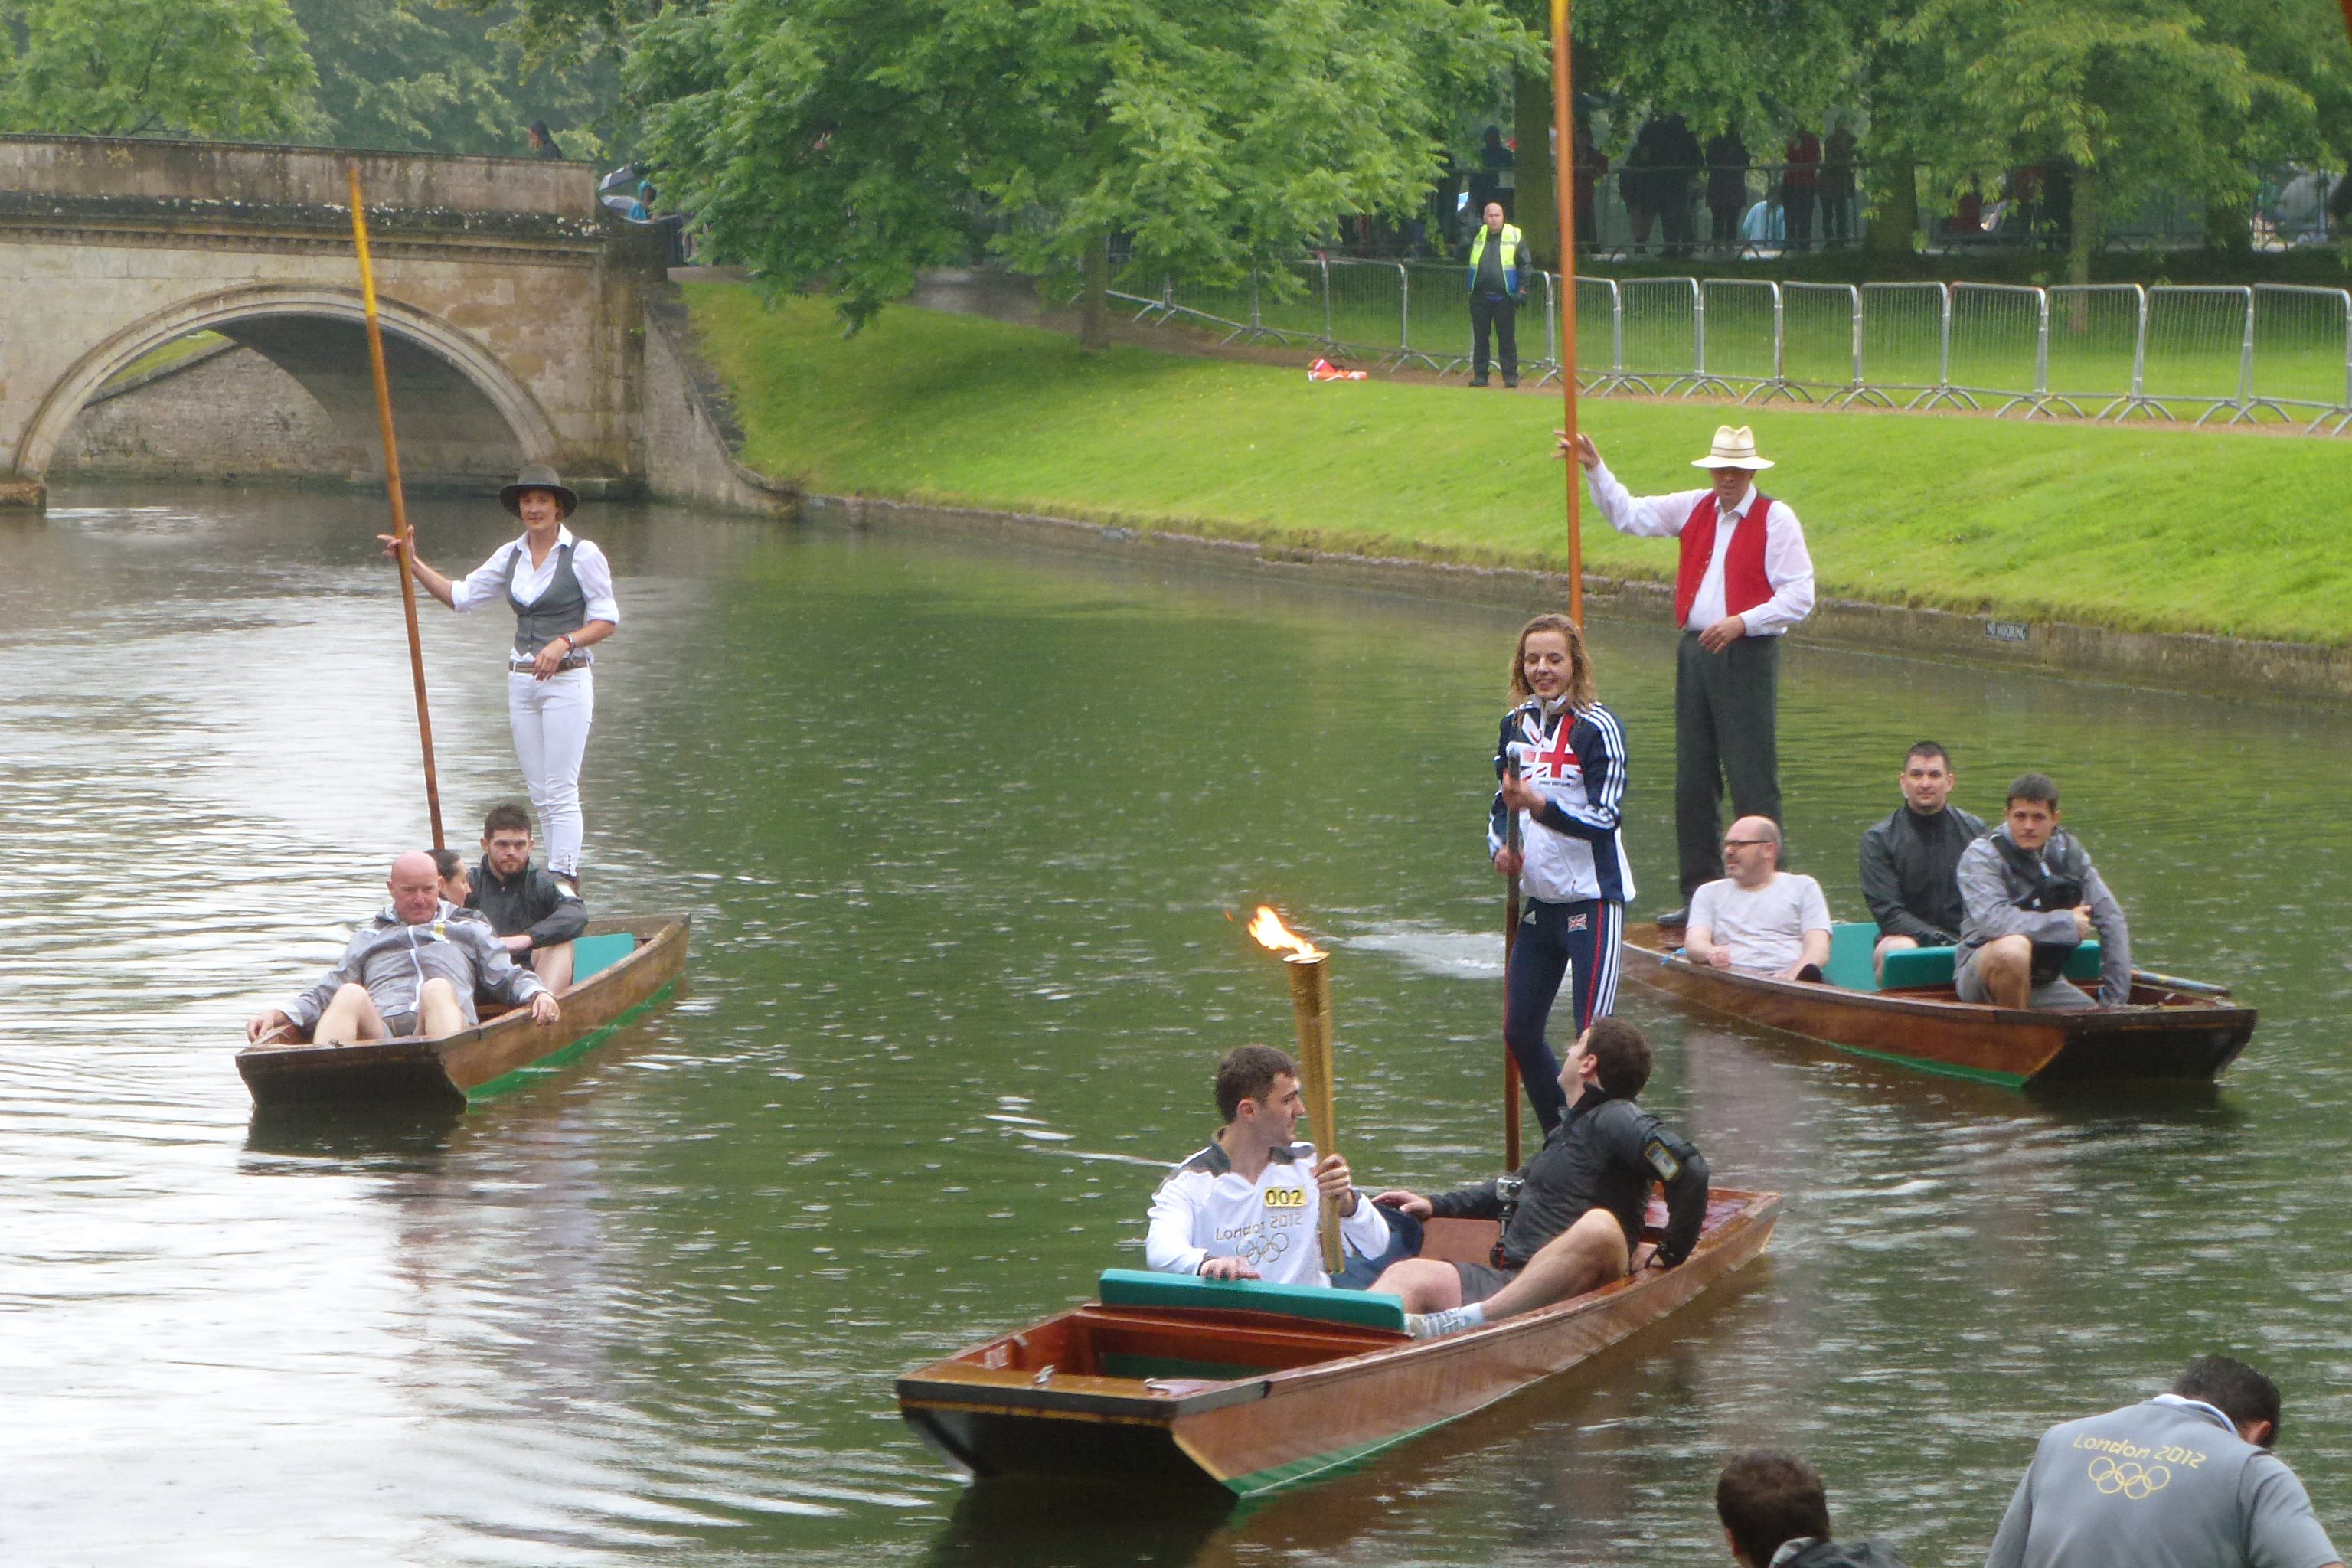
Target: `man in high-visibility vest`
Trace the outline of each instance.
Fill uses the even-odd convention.
[[[1519,229],[1507,223],[1502,204],[1489,201],[1484,208],[1483,223],[1471,240],[1468,255],[1469,305],[1474,330],[1473,376],[1470,385],[1482,387],[1489,384],[1489,335],[1496,341],[1505,387],[1516,387],[1519,379],[1515,325],[1516,310],[1524,294],[1532,260]]]

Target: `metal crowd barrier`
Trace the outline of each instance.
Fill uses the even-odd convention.
[[[2352,289],[2289,286],[2033,286],[1937,282],[1833,284],[1694,278],[1577,279],[1575,367],[1580,390],[1592,394],[1958,410],[2020,416],[2218,424],[2286,423],[2328,436],[2352,431]],[[1164,281],[1156,296],[1113,293],[1139,323],[1183,322],[1222,333],[1223,342],[1317,346],[1326,353],[1452,375],[1467,374],[1473,355],[1465,271],[1461,265],[1317,256],[1222,289]],[[1563,310],[1556,275],[1532,279],[1519,314],[1521,375],[1549,382],[1563,374]]]

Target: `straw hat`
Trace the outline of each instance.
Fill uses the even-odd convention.
[[[1710,452],[1706,457],[1693,460],[1692,466],[1706,468],[1736,468],[1755,471],[1775,467],[1773,461],[1759,457],[1751,429],[1747,426],[1722,426],[1717,428]]]
[[[502,488],[499,498],[504,509],[520,517],[520,496],[528,489],[544,489],[554,495],[558,501],[561,517],[566,519],[576,510],[578,500],[576,493],[564,484],[552,468],[541,464],[524,468],[515,481]]]

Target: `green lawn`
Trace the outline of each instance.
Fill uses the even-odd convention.
[[[1090,357],[1060,334],[894,306],[862,335],[844,340],[821,300],[766,310],[751,286],[705,283],[686,289],[703,350],[734,388],[750,464],[816,489],[1162,524],[1223,536],[1478,563],[1558,567],[1565,558],[1561,470],[1548,456],[1557,399],[1405,383],[1309,384],[1299,371],[1126,349]],[[2137,426],[2115,427],[1936,416],[1585,399],[1584,424],[1637,490],[1694,487],[1700,478],[1687,464],[1726,417],[1752,422],[1764,450],[1781,461],[1765,486],[1804,517],[1824,595],[2121,626],[2341,643],[2352,586],[2338,511],[2352,457],[2338,441]],[[1675,563],[1670,543],[1622,538],[1589,517],[1586,560],[1596,573],[1664,580]]]

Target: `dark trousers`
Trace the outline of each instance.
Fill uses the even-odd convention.
[[[1613,1009],[1623,921],[1622,904],[1600,900],[1553,903],[1529,899],[1514,941],[1507,972],[1505,1040],[1518,1065],[1523,1085],[1542,1131],[1548,1134],[1561,1120],[1566,1099],[1558,1082],[1561,1066],[1547,1041],[1547,1028],[1564,975],[1570,978],[1573,1018],[1564,1034],[1571,1038]]]
[[[1662,204],[1660,214],[1666,256],[1684,258],[1691,254],[1695,216],[1692,197],[1685,192],[1672,196]]]
[[[1706,653],[1696,632],[1685,632],[1679,644],[1675,699],[1675,816],[1681,891],[1685,903],[1699,886],[1724,877],[1721,805],[1727,780],[1736,816],[1759,816],[1781,821],[1781,798],[1777,772],[1776,709],[1780,637],[1747,637],[1735,641],[1720,654]]]
[[[1717,246],[1737,247],[1740,243],[1739,227],[1745,208],[1736,205],[1710,206],[1712,241]]]
[[[1470,310],[1474,331],[1472,368],[1474,379],[1484,380],[1488,376],[1490,330],[1494,337],[1506,383],[1517,382],[1518,371],[1515,318],[1517,301],[1508,297],[1474,292],[1470,297]]]
[[[1812,241],[1815,188],[1809,186],[1783,186],[1783,203],[1786,243],[1790,248],[1810,249]]]
[[[1820,203],[1825,237],[1829,242],[1843,242],[1851,237],[1853,198],[1852,194],[1828,193],[1821,195]]]

